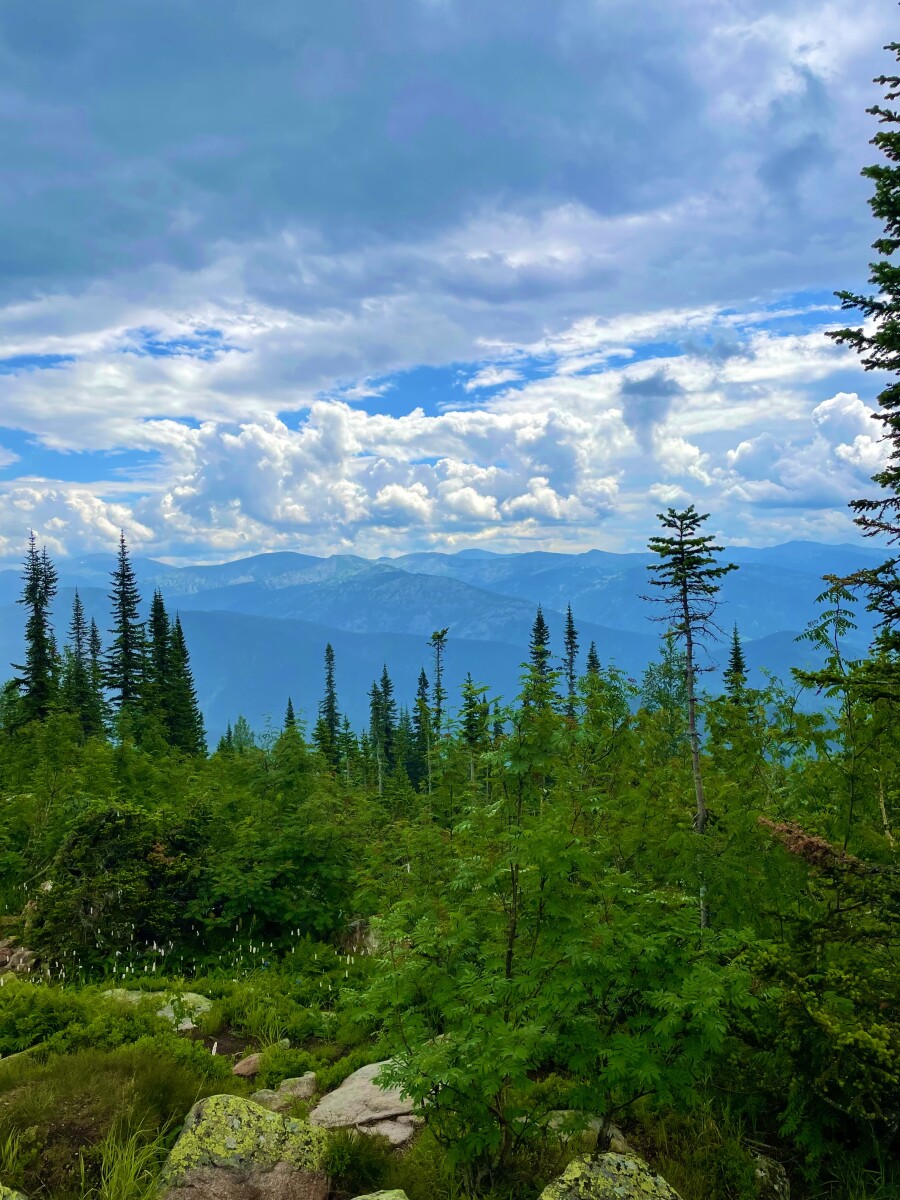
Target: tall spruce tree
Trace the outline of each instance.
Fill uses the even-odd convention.
[[[446,627],[432,633],[430,641],[433,653],[434,681],[432,711],[433,728],[436,738],[441,736],[446,695],[443,683],[444,657],[449,629]]]
[[[14,664],[14,669],[20,673],[15,680],[21,698],[20,719],[24,722],[46,719],[55,702],[58,684],[59,660],[51,618],[51,606],[57,591],[57,574],[45,548],[38,550],[35,532],[31,530],[23,571],[23,592],[19,601],[27,610],[25,633],[25,664]]]
[[[574,719],[575,715],[577,673],[576,672],[579,641],[570,603],[567,607],[564,636],[565,666],[565,674],[567,695],[566,700],[566,713],[569,719]]]
[[[699,731],[697,717],[697,651],[705,638],[718,638],[719,631],[713,620],[722,578],[736,568],[735,564],[718,565],[714,556],[723,548],[713,543],[713,538],[700,532],[709,514],[699,514],[692,505],[680,512],[670,507],[665,514],[657,514],[665,534],[650,537],[648,548],[662,560],[648,567],[652,574],[651,584],[659,589],[662,594],[643,597],[663,606],[666,612],[658,618],[684,643],[688,725],[696,806],[695,829],[700,836],[706,833],[707,810],[701,770]],[[700,915],[702,928],[709,925],[709,912],[701,875]]]
[[[78,718],[84,737],[90,737],[99,732],[98,723],[99,714],[95,702],[91,676],[90,636],[82,602],[77,588],[74,593],[67,645],[65,651],[62,684],[62,695],[65,708]]]
[[[837,293],[844,310],[857,310],[868,324],[861,327],[841,329],[827,334],[839,343],[852,346],[861,357],[865,370],[887,371],[895,378],[880,392],[875,420],[880,424],[887,451],[887,463],[871,477],[882,492],[878,496],[851,501],[855,521],[866,537],[883,535],[890,546],[900,543],[900,378],[900,270],[894,257],[900,249],[900,112],[894,104],[900,97],[900,75],[878,76],[874,82],[885,89],[886,104],[877,104],[867,110],[883,126],[871,140],[887,161],[863,168],[862,175],[875,183],[874,193],[869,202],[874,216],[883,223],[884,234],[872,244],[879,258],[870,264],[869,281],[876,293],[866,296],[843,290]],[[893,555],[878,568],[860,572],[852,578],[866,587],[871,608],[879,615],[882,633],[887,646],[896,650],[900,647],[900,555]],[[894,42],[885,47],[900,61],[900,42]]]
[[[462,739],[468,751],[469,771],[470,783],[475,781],[475,766],[477,755],[484,747],[487,738],[489,722],[489,705],[485,697],[486,687],[476,687],[471,672],[468,672],[461,690],[462,703],[460,716]]]
[[[170,635],[168,655],[169,667],[169,677],[164,708],[167,717],[168,731],[170,744],[185,754],[196,755],[206,754],[206,739],[203,718],[200,710],[187,645],[178,614],[170,625]]]
[[[112,589],[109,595],[112,616],[111,641],[106,654],[105,667],[105,682],[111,694],[111,704],[118,714],[134,711],[141,700],[145,671],[146,638],[144,625],[140,618],[140,595],[123,530],[120,535],[117,564],[111,576]]]
[[[531,670],[540,679],[546,679],[549,670],[550,652],[550,637],[549,628],[543,614],[541,605],[538,606],[532,628],[529,645],[529,654]]]
[[[413,737],[412,768],[410,772],[410,778],[414,785],[419,786],[424,782],[428,782],[428,790],[431,791],[431,750],[433,719],[429,702],[430,687],[428,677],[425,671],[422,667],[418,676],[415,702],[412,714]]]
[[[335,679],[335,659],[333,647],[329,642],[325,647],[324,662],[324,693],[318,709],[318,717],[313,734],[313,741],[332,766],[337,767],[340,759],[339,744],[341,721],[337,698]]]
[[[744,698],[747,675],[745,659],[737,625],[735,624],[733,628],[731,645],[729,653],[728,667],[724,673],[725,688],[727,696],[735,703],[741,702]]]
[[[288,696],[287,704],[283,724],[283,730],[296,729],[297,724],[292,698]]]
[[[105,692],[105,679],[102,644],[100,632],[95,619],[91,618],[88,643],[89,651],[89,668],[92,697],[92,702],[97,714],[97,737],[102,733],[108,713]]]

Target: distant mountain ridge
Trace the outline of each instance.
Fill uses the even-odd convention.
[[[202,708],[214,736],[241,711],[258,726],[267,714],[279,720],[289,693],[311,722],[320,696],[322,652],[328,640],[335,647],[341,704],[357,726],[366,721],[366,690],[386,662],[402,703],[410,702],[420,666],[430,670],[428,639],[433,629],[448,627],[447,683],[453,693],[469,671],[493,692],[509,697],[515,693],[536,607],[541,603],[551,629],[554,653],[561,654],[563,613],[570,602],[580,634],[582,658],[593,639],[603,662],[614,662],[636,679],[656,653],[661,630],[648,619],[659,612],[640,597],[648,591],[649,552],[615,553],[594,550],[579,554],[543,552],[500,554],[488,551],[422,552],[372,560],[353,555],[316,556],[280,551],[221,564],[175,567],[149,559],[134,558],[134,567],[147,602],[156,586],[162,589],[169,609],[181,611],[193,660]],[[844,574],[881,561],[886,553],[878,547],[796,541],[773,547],[726,549],[720,557],[741,567],[725,578],[719,620],[724,632],[737,622],[752,670],[765,667],[779,675],[811,662],[809,646],[793,641],[814,615],[824,573]],[[63,637],[75,586],[103,630],[107,627],[106,595],[113,554],[60,561],[57,631]],[[15,603],[22,589],[18,570],[0,571],[0,662],[16,661],[21,653],[22,609]],[[848,644],[849,653],[863,654],[872,629],[870,614],[859,612],[859,632]],[[725,645],[710,647],[713,667],[724,659]]]

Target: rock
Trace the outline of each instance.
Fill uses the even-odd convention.
[[[165,1003],[157,1010],[156,1015],[169,1021],[180,1032],[188,1032],[196,1027],[193,1017],[201,1016],[212,1007],[212,1000],[198,993],[188,992],[171,995],[147,992],[134,989],[115,988],[105,990],[102,994],[113,1001],[135,1005],[150,999],[157,1001],[161,998]]]
[[[759,1154],[754,1154],[755,1170],[757,1185],[757,1195],[760,1200],[790,1200],[790,1183],[785,1169],[782,1164],[766,1156]]]
[[[28,973],[33,970],[37,961],[37,955],[26,947],[18,945],[15,938],[9,937],[0,941],[0,967],[4,967],[9,971],[17,973]]]
[[[387,1191],[381,1191],[363,1196],[356,1197],[355,1200],[408,1200],[406,1193],[401,1190],[391,1190]]]
[[[571,1128],[579,1117],[584,1124],[581,1136],[593,1136],[595,1140],[601,1129],[602,1123],[600,1117],[583,1115],[573,1110],[555,1110],[549,1114],[547,1122],[549,1128],[559,1133],[562,1138],[566,1136],[566,1127]],[[610,1134],[609,1151],[631,1157],[640,1157],[628,1143],[621,1129],[615,1125],[610,1125]]]
[[[254,1053],[242,1059],[233,1066],[232,1070],[232,1074],[242,1077],[250,1079],[254,1078],[259,1073],[261,1053]]]
[[[157,1015],[168,1020],[176,1027],[179,1032],[187,1032],[197,1027],[193,1018],[201,1016],[210,1010],[213,1001],[200,993],[186,992],[171,996],[164,997],[166,1003],[157,1011]]]
[[[309,1119],[312,1124],[330,1128],[355,1128],[365,1134],[376,1134],[386,1137],[393,1146],[402,1146],[411,1140],[420,1122],[413,1114],[413,1104],[395,1089],[382,1089],[373,1082],[374,1077],[388,1064],[381,1062],[366,1066],[352,1074],[334,1091],[325,1096],[310,1114]]]
[[[0,1182],[0,1200],[25,1200],[25,1197],[19,1192],[7,1187]],[[388,1193],[384,1193],[383,1195],[388,1195]]]
[[[579,1158],[570,1163],[563,1175],[545,1188],[539,1200],[680,1200],[677,1193],[641,1159],[614,1153],[608,1153],[592,1158]]]
[[[275,1112],[285,1112],[289,1110],[296,1100],[309,1100],[316,1092],[316,1075],[312,1072],[306,1072],[303,1076],[283,1080],[276,1090],[264,1089],[252,1094],[251,1099],[255,1102]]]
[[[238,1096],[218,1095],[199,1101],[191,1110],[164,1167],[160,1182],[162,1200],[270,1200],[326,1200],[331,1183],[321,1167],[328,1136],[305,1123],[280,1116]]]

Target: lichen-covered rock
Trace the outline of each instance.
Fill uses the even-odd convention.
[[[241,1200],[250,1195],[257,1200],[326,1200],[330,1183],[321,1166],[328,1138],[323,1131],[274,1113],[238,1096],[218,1095],[199,1101],[191,1110],[166,1163],[161,1180],[162,1200]]]
[[[25,1200],[25,1197],[19,1192],[7,1187],[0,1182],[0,1200]]]
[[[144,1001],[163,999],[163,1004],[156,1012],[157,1016],[169,1021],[180,1032],[188,1032],[196,1027],[194,1017],[201,1016],[211,1008],[212,1000],[198,993],[188,992],[178,994],[162,995],[134,989],[114,988],[104,991],[103,996],[115,1002],[137,1005]]]
[[[401,1190],[391,1190],[387,1191],[381,1191],[360,1196],[355,1198],[355,1200],[408,1200],[406,1193]]]
[[[263,1089],[252,1094],[250,1099],[271,1111],[278,1112],[286,1112],[291,1108],[295,1101],[308,1101],[316,1092],[316,1076],[314,1072],[307,1072],[302,1076],[283,1080],[276,1089]]]
[[[608,1153],[592,1158],[579,1158],[570,1163],[563,1175],[545,1188],[539,1200],[680,1200],[677,1193],[641,1159],[614,1153]]]
[[[759,1200],[790,1200],[790,1186],[786,1170],[782,1164],[764,1155],[756,1154],[754,1158],[754,1163],[757,1186],[757,1193]]]
[[[328,1128],[355,1128],[364,1133],[385,1136],[395,1148],[403,1146],[411,1140],[420,1123],[413,1113],[412,1101],[402,1096],[399,1090],[379,1087],[373,1080],[387,1063],[381,1062],[366,1066],[353,1073],[334,1091],[325,1096],[309,1115],[310,1123]]]

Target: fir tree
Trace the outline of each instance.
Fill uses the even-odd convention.
[[[586,668],[588,676],[597,677],[600,673],[600,662],[595,643],[592,639],[589,647],[586,659]]]
[[[112,640],[106,654],[105,671],[105,682],[111,693],[111,703],[117,712],[127,711],[136,707],[140,700],[145,668],[145,630],[139,614],[140,595],[128,552],[124,531],[121,531],[117,563],[112,575],[112,590],[109,597],[113,622],[111,632]]]
[[[107,707],[105,693],[103,654],[100,632],[95,619],[92,617],[89,634],[89,669],[93,708],[96,714],[96,731],[97,737],[102,733],[107,715]]]
[[[566,713],[570,720],[575,718],[576,688],[576,666],[579,641],[570,603],[567,607],[564,638],[565,660],[565,674],[567,690]]]
[[[726,693],[731,700],[737,703],[743,700],[747,676],[745,659],[737,625],[735,623],[733,630],[728,665],[724,675]]]
[[[660,589],[663,595],[644,597],[665,606],[666,612],[658,620],[664,621],[684,644],[689,735],[696,806],[695,827],[699,835],[706,833],[707,811],[700,761],[700,743],[697,716],[697,648],[704,638],[717,636],[718,630],[713,621],[722,578],[737,567],[733,564],[718,565],[714,555],[723,548],[713,544],[713,538],[700,532],[709,514],[701,514],[691,505],[681,513],[671,508],[658,516],[665,533],[650,538],[648,548],[662,560],[648,568],[653,573],[652,584]],[[701,879],[701,927],[709,926],[709,915],[704,886]]]
[[[483,746],[487,736],[489,716],[489,706],[485,698],[485,687],[475,687],[471,672],[468,672],[462,687],[461,730],[463,741],[468,751],[470,783],[475,781],[475,762],[478,753]]]
[[[291,696],[289,696],[287,702],[286,710],[283,722],[283,730],[296,729],[297,723]]]
[[[892,105],[900,96],[900,75],[881,75],[874,82],[885,89],[886,105],[876,104],[867,111],[883,126],[871,140],[887,161],[863,168],[862,175],[874,182],[874,194],[869,201],[874,216],[882,222],[884,233],[872,245],[879,258],[870,264],[869,281],[876,293],[866,296],[847,291],[836,293],[844,310],[857,310],[868,324],[855,328],[847,328],[827,334],[839,343],[852,346],[861,357],[865,370],[885,370],[895,377],[878,395],[879,411],[873,415],[882,428],[887,450],[887,462],[871,479],[883,491],[878,496],[850,501],[857,524],[865,536],[885,535],[889,545],[900,543],[900,378],[900,309],[900,265],[893,259],[900,247],[900,111]],[[867,587],[871,609],[878,613],[887,647],[900,649],[900,556],[894,555],[878,568],[859,572],[851,579]],[[900,61],[900,41],[886,46]]]
[[[23,592],[19,601],[27,610],[25,633],[25,663],[14,667],[21,673],[15,680],[21,696],[20,718],[24,721],[43,720],[47,717],[56,699],[59,662],[50,614],[51,606],[57,590],[57,574],[45,548],[38,552],[35,533],[31,530],[23,573]]]
[[[149,635],[145,665],[144,685],[142,689],[142,701],[146,714],[156,718],[164,729],[169,724],[166,709],[170,684],[170,656],[171,634],[170,623],[161,591],[157,588],[153,594],[148,625]]]
[[[179,615],[176,615],[174,622],[170,625],[169,654],[169,679],[164,707],[168,721],[169,742],[184,753],[193,755],[206,753],[206,742],[204,724],[198,701],[186,643]]]
[[[217,753],[231,753],[234,749],[234,744],[232,727],[230,721],[227,724],[225,734],[220,737],[217,747]]]

